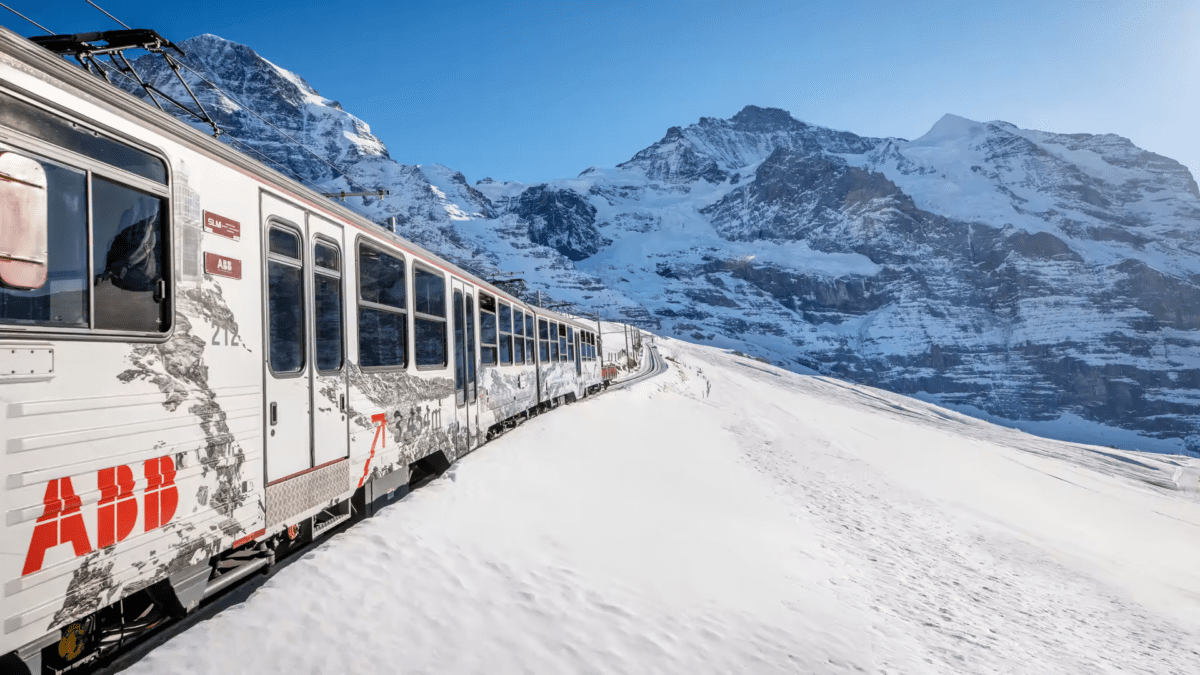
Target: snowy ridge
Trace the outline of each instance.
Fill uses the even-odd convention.
[[[801,372],[819,372],[925,398],[1026,428],[1125,447],[1200,452],[1200,274],[1200,189],[1185,167],[1113,135],[1057,134],[946,115],[919,139],[869,138],[807,124],[780,110],[749,106],[729,119],[702,118],[697,124],[669,129],[662,139],[622,164],[535,186],[489,179],[472,184],[452,167],[399,165],[363,123],[294,75],[243,47],[211,35],[183,42],[193,66],[338,166],[335,172],[202,84],[196,88],[229,134],[326,191],[388,188],[390,198],[352,198],[352,205],[377,222],[397,217],[399,233],[484,276],[499,271],[520,271],[527,299],[535,293],[678,337],[750,353]],[[137,66],[160,86],[172,86],[166,68],[146,59]]]

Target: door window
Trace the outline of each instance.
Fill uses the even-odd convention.
[[[275,374],[299,373],[305,368],[304,350],[305,320],[303,296],[303,264],[300,255],[300,237],[294,230],[280,226],[272,226],[269,233],[268,276],[268,312],[270,355],[270,367]]]
[[[466,361],[466,352],[464,306],[463,295],[461,291],[455,290],[453,294],[455,366],[456,400],[456,405],[465,405]]]
[[[319,372],[335,372],[341,370],[344,362],[341,258],[340,249],[332,243],[318,240],[314,244],[314,293],[316,365]]]
[[[476,333],[473,297],[467,293],[465,297],[466,359],[467,370],[466,375],[466,385],[470,402],[474,403],[477,399],[476,382],[476,368],[475,349]]]

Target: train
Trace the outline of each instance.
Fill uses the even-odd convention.
[[[93,667],[171,620],[185,617],[213,595],[262,570],[351,518],[365,517],[529,416],[596,394],[605,386],[599,324],[534,306],[240,152],[7,29],[0,28],[0,441],[4,477],[0,670],[38,675]]]

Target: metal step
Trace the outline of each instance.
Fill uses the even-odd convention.
[[[315,540],[325,532],[342,523],[349,519],[352,516],[349,513],[336,516],[320,523],[314,523],[313,532],[313,539]]]

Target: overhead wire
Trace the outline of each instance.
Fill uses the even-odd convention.
[[[253,116],[257,118],[265,124],[273,129],[280,135],[307,152],[322,163],[334,170],[336,177],[343,177],[350,185],[355,186],[366,192],[376,192],[351,178],[347,172],[326,159],[300,141],[284,131],[216,84],[210,81],[180,59],[178,64],[200,80]],[[396,206],[387,195],[379,195],[380,200],[385,202],[394,207]]]
[[[56,34],[45,27],[4,3],[0,3],[0,6],[37,27],[50,35]]]
[[[276,159],[269,156],[257,149],[247,142],[232,135],[228,131],[224,131],[222,135],[240,146],[246,151],[252,153],[266,162],[289,174],[301,183],[307,183],[320,191],[321,186],[310,179],[306,178],[298,172]],[[132,77],[120,70],[114,69],[113,71],[132,84],[138,84]],[[190,112],[174,101],[168,100],[170,104],[186,112]]]
[[[374,192],[352,178],[346,171],[329,161],[297,139],[284,131],[219,86],[206,78],[182,60],[175,62],[217,92],[270,127],[281,136],[302,149],[333,170],[335,177],[343,177],[350,185],[355,186],[366,192]],[[291,174],[302,183],[308,182],[320,192],[322,187],[313,181],[306,179],[293,169],[261,152],[246,142],[226,133],[230,139],[259,157]],[[55,33],[1,1],[0,6],[51,35]],[[92,0],[86,0],[87,3],[127,29],[131,29],[129,25],[119,19]],[[134,84],[140,84],[119,68],[112,70]],[[380,199],[390,205],[396,207],[387,196],[381,194]],[[173,101],[168,101],[185,112],[192,113]]]
[[[131,29],[131,27],[118,19],[113,15],[101,7],[96,3],[91,0],[86,0],[88,3],[127,29]]]

